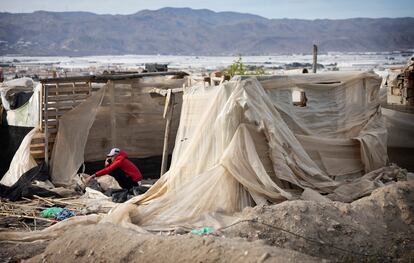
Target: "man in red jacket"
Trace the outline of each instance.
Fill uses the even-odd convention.
[[[98,171],[86,179],[86,184],[93,178],[105,175],[109,175],[114,177],[119,184],[123,189],[130,189],[141,184],[142,176],[139,170],[128,158],[127,154],[123,151],[118,148],[113,148],[107,156],[105,164],[106,167]]]

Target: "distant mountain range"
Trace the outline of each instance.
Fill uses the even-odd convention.
[[[20,14],[0,13],[0,55],[11,54],[34,55],[67,55],[71,56],[90,55],[150,54],[193,55],[232,55],[236,54],[251,55],[260,55],[280,53],[311,53],[313,43],[318,44],[321,52],[335,51],[346,52],[387,51],[414,49],[414,18],[358,18],[339,20],[318,19],[314,20],[286,19],[269,19],[255,15],[230,12],[215,12],[208,10],[196,10],[188,8],[164,8],[155,11],[145,10],[129,15],[100,15],[84,12],[49,12],[41,11]]]

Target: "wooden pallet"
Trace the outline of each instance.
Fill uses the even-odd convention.
[[[39,162],[46,158],[45,149],[48,148],[48,158],[50,158],[57,133],[59,125],[59,119],[67,112],[71,110],[83,102],[90,96],[92,91],[90,82],[85,81],[71,82],[66,82],[59,80],[55,82],[49,82],[46,84],[42,84],[41,107],[40,117],[41,121],[41,130],[33,136],[30,148],[32,156]],[[46,141],[48,142],[48,147],[45,147]]]

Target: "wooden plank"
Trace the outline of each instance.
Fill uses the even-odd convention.
[[[45,142],[44,155],[46,166],[48,166],[49,162],[49,145],[48,141],[49,137],[48,125],[43,125],[45,126],[44,130],[45,136]],[[44,108],[44,112],[45,120],[47,120],[49,119],[48,114],[48,108],[47,110],[48,104],[48,98],[49,94],[48,91],[49,87],[48,86],[44,86],[44,103],[43,101]]]
[[[168,150],[169,146],[169,142],[170,132],[173,114],[174,104],[174,99],[175,95],[169,90],[166,97],[166,107],[164,113],[164,118],[166,118],[165,131],[164,138],[164,142],[162,158],[161,169],[160,176],[162,176],[167,170]],[[168,115],[166,115],[167,113],[168,111]]]
[[[63,116],[66,112],[70,111],[71,109],[52,109],[47,111],[51,118],[52,116],[52,119],[56,119],[56,116],[59,117]]]
[[[69,83],[65,84],[60,84],[46,85],[48,88],[54,91],[64,91],[73,90],[77,91],[90,90],[90,86],[86,84],[78,85],[75,84],[77,83]]]
[[[35,138],[37,139],[32,139],[31,144],[32,145],[43,144],[44,146],[45,141],[44,139],[46,138]],[[55,142],[55,137],[49,137],[49,143],[52,144]]]
[[[56,128],[50,128],[50,126],[48,127],[49,133],[49,138],[51,134],[53,134],[57,133],[58,129]]]
[[[87,99],[90,95],[88,94],[80,94],[74,93],[76,94],[65,94],[61,95],[49,96],[49,102],[67,101],[75,100],[79,100],[83,101]]]
[[[43,160],[45,156],[44,153],[45,152],[31,152],[32,157],[36,160],[40,160],[39,159]]]
[[[32,142],[30,146],[30,149],[37,148],[43,148],[45,144],[43,143],[34,143]]]
[[[33,147],[31,145],[30,149],[31,151],[40,150],[44,151],[44,145],[45,147],[44,143],[36,143],[38,144],[33,144],[32,143]]]
[[[170,100],[172,95],[173,97],[172,92],[172,91],[170,88],[167,93],[164,95],[166,96],[165,101],[165,105],[163,115],[164,120],[166,117],[167,112],[170,107]]]
[[[76,90],[71,89],[67,89],[61,90],[53,89],[49,92],[51,96],[62,95],[79,94],[89,94],[90,92],[90,91],[86,89]]]
[[[61,83],[63,82],[57,82],[59,83],[47,84],[45,85],[50,85],[52,87],[65,88],[72,87],[70,88],[83,87],[89,87],[89,83],[87,82],[67,82]]]
[[[47,122],[49,126],[57,126],[58,122],[56,119],[49,119]],[[45,120],[42,120],[42,125],[45,125]]]
[[[81,95],[84,94],[88,94],[90,93],[89,90],[82,90],[76,91],[72,90],[68,89],[70,90],[60,90],[62,91],[56,90],[52,90],[50,93],[50,95],[66,95],[77,94]]]
[[[38,139],[43,138],[44,139],[45,134],[43,133],[35,133],[32,138],[32,141],[34,139]]]
[[[62,83],[44,84],[46,85],[50,88],[56,88],[60,89],[71,88],[89,88],[89,84],[86,82],[68,82],[66,83]]]
[[[32,155],[44,155],[44,150],[43,149],[41,150],[34,150],[32,151],[33,150],[30,151]],[[49,152],[50,154],[50,151]]]
[[[55,108],[53,109],[58,109],[73,108],[77,106],[84,101],[58,101],[60,102],[55,102],[47,104],[49,109]]]

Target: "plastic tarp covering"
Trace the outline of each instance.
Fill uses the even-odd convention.
[[[414,148],[414,114],[403,112],[397,111],[390,109],[382,108],[382,113],[386,120],[386,124],[388,132],[388,147],[409,148]]]
[[[389,160],[391,163],[395,163],[409,171],[414,172],[414,112],[412,111],[412,107],[408,106],[389,104],[387,102],[388,87],[398,74],[391,71],[389,75],[385,75],[383,81],[380,91],[381,95],[382,111],[383,116],[384,116],[388,133],[388,139],[387,143]],[[384,84],[388,81],[388,85]]]
[[[373,73],[349,73],[288,76],[272,78],[260,82],[255,79],[229,82],[217,87],[205,87],[201,85],[190,88],[184,96],[182,113],[171,168],[146,194],[129,200],[127,204],[136,204],[138,207],[123,205],[114,210],[110,216],[118,218],[122,213],[138,225],[153,228],[196,223],[208,214],[216,212],[233,213],[253,204],[272,203],[297,198],[303,188],[310,188],[322,193],[332,193],[340,186],[356,180],[366,173],[384,166],[387,160],[386,145],[386,131],[379,104],[379,90],[381,79]],[[291,95],[293,90],[305,91],[308,100],[306,107],[293,106]],[[362,185],[350,190],[349,195],[359,195],[355,191],[364,191],[373,185],[367,181],[360,181]]]
[[[32,168],[37,166],[36,162],[30,153],[30,146],[33,135],[38,131],[38,128],[35,128],[27,134],[20,145],[13,158],[10,165],[9,169],[3,177],[0,183],[7,186],[11,186],[18,181],[18,180],[24,173],[28,171]]]
[[[150,91],[155,88],[166,89],[182,88],[185,79],[169,79],[165,77],[150,77],[127,81],[114,81],[109,84],[90,131],[85,150],[85,161],[92,161],[103,160],[111,148],[116,147],[125,150],[130,158],[143,158],[162,155],[164,133],[165,127],[165,120],[163,116],[165,97],[159,96],[151,96]],[[178,126],[181,107],[181,92],[175,96],[175,103],[173,121],[171,125],[171,137],[174,138]],[[170,140],[171,144],[169,148],[172,151],[174,144],[174,140]]]
[[[26,136],[33,128],[31,127],[26,127],[6,126],[0,125],[0,150],[1,148],[0,155],[0,181],[5,173],[9,170],[11,162],[13,158],[21,143]]]
[[[11,109],[10,105],[9,98],[10,93],[13,93],[21,91],[32,91],[33,89],[34,84],[32,79],[30,78],[18,78],[20,79],[15,79],[2,83],[0,87],[0,91],[1,101],[3,106],[6,110],[10,110]]]
[[[338,187],[386,164],[386,128],[380,111],[379,96],[380,78],[373,73],[349,72],[349,73],[287,76],[275,77],[261,80],[251,79],[228,82],[216,87],[195,86],[188,89],[183,97],[183,103],[172,163],[169,171],[145,194],[132,199],[112,212],[112,217],[129,217],[134,214],[129,220],[141,226],[161,227],[198,222],[203,215],[216,212],[234,213],[247,206],[279,202],[299,197],[303,189],[310,188],[320,193],[333,193]],[[292,99],[292,90],[306,91],[307,103],[305,107],[293,106]],[[52,176],[61,176],[68,172],[65,167],[58,172],[53,171]],[[80,127],[80,125],[70,122],[71,127]],[[359,186],[357,191],[365,191],[364,186]],[[55,153],[61,152],[56,146]],[[89,106],[87,112],[94,107]]]
[[[35,86],[34,92],[29,101],[22,106],[16,109],[7,111],[7,119],[8,125],[16,126],[35,127],[39,125],[40,98],[41,96],[42,85],[40,83]]]
[[[59,232],[76,224],[91,224],[109,222],[140,231],[170,228],[176,226],[222,226],[235,219],[233,215],[247,206],[279,202],[299,198],[304,189],[309,188],[319,193],[335,194],[335,190],[340,189],[337,195],[357,196],[372,191],[374,176],[362,177],[365,173],[386,165],[387,156],[385,144],[387,134],[380,108],[378,93],[381,79],[373,73],[350,72],[346,73],[288,76],[278,77],[265,80],[250,79],[228,82],[216,87],[193,86],[184,93],[179,129],[177,134],[171,167],[146,193],[117,206],[106,217],[88,216],[71,219],[40,232],[24,234],[4,234],[7,239],[31,240],[56,236]],[[306,92],[307,102],[305,107],[293,106],[291,92],[298,89]],[[354,187],[343,187],[349,184]]]
[[[382,108],[382,113],[385,118],[388,132],[388,150],[389,160],[391,163],[395,163],[411,172],[414,172],[414,113],[408,113],[386,108]]]
[[[83,161],[103,160],[111,148],[117,147],[126,151],[129,157],[145,157],[162,155],[165,120],[163,114],[165,98],[161,96],[151,97],[150,92],[155,88],[175,88],[182,87],[184,79],[169,79],[156,77],[158,78],[145,78],[133,81],[110,82],[77,107],[63,115],[59,122],[59,128],[52,154],[51,167],[51,179],[54,184],[70,186],[74,177]],[[178,127],[181,104],[181,94],[176,96],[176,104],[171,131],[171,135],[173,138]],[[170,140],[170,152],[172,152],[174,141]]]
[[[106,86],[95,93],[82,103],[75,108],[65,114],[59,121],[59,130],[56,139],[51,158],[51,180],[56,185],[70,185],[76,173],[84,160],[84,151],[90,129],[95,119],[99,107],[105,94]]]

